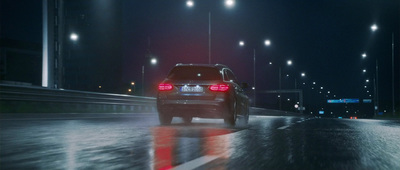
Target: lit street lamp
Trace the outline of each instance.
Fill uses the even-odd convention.
[[[208,22],[208,35],[209,33],[208,40],[209,40],[208,45],[208,50],[209,54],[208,56],[209,60],[208,58],[208,63],[211,64],[211,11],[209,11]],[[235,4],[235,0],[225,0],[225,4],[224,2],[226,8],[233,8]],[[193,8],[194,7],[194,3],[193,0],[187,0],[186,2],[186,6],[190,8]]]
[[[70,35],[70,39],[73,41],[77,41],[79,38],[79,36],[75,33],[71,33]]]
[[[135,94],[136,90],[135,86],[136,87],[135,81],[134,83],[132,80],[131,85],[132,87],[133,85],[133,94]]]
[[[253,99],[254,106],[256,106],[256,52],[254,47],[253,49],[253,87],[252,89],[254,90],[254,94]],[[271,45],[271,41],[269,40],[265,40],[264,43],[265,46],[269,46]],[[245,42],[243,41],[239,41],[239,45],[242,46],[246,45],[245,44]]]
[[[265,40],[264,43],[266,46],[270,46],[271,45],[271,41],[269,40]]]
[[[282,77],[281,73],[282,71],[281,72],[281,67],[279,67],[279,91],[283,90],[282,89],[281,85],[282,85],[281,81]],[[291,66],[293,64],[292,60],[287,60],[287,62],[286,62],[288,66]],[[279,110],[283,109],[282,108],[281,98],[279,98]],[[281,93],[278,94],[281,95]],[[295,84],[296,86],[296,81]],[[288,74],[287,76],[289,76]]]
[[[194,6],[194,2],[192,0],[188,0],[186,3],[187,6],[189,7],[193,7]]]
[[[239,44],[240,46],[244,46],[245,45],[244,41],[240,41]]]
[[[235,1],[233,0],[225,0],[225,6],[229,8],[231,8],[235,5]]]
[[[152,65],[158,64],[157,63],[157,59],[156,58],[152,58],[150,61]]]
[[[145,86],[144,79],[145,69],[145,65],[142,65],[142,96],[144,96],[144,90]],[[157,58],[153,57],[150,59],[150,64],[152,65],[156,65],[158,61],[157,62]]]
[[[374,23],[371,27],[371,29],[373,32],[377,30],[378,28],[379,27],[375,24]]]
[[[376,59],[376,81],[374,78],[375,91],[374,89],[375,95],[375,115],[378,111],[379,113],[379,84],[378,67],[378,59]],[[392,111],[393,113],[391,114],[395,115],[395,109],[394,92],[394,34],[393,31],[391,35],[392,39],[392,60]],[[370,28],[372,32],[374,32],[378,30],[378,26],[375,24],[373,24]],[[376,82],[376,86],[375,84]]]

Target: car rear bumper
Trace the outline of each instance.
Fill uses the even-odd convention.
[[[209,118],[224,118],[229,112],[228,105],[226,101],[222,100],[157,100],[157,106],[159,114],[168,114],[175,117],[184,117],[188,116],[192,117]]]

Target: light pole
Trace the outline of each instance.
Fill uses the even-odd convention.
[[[281,67],[279,67],[279,91],[283,90],[282,89],[281,86],[282,84],[281,82],[282,80],[281,81],[282,77],[281,73],[282,75]],[[282,110],[282,105],[281,98],[283,97],[279,97],[279,110]],[[293,64],[292,60],[287,60],[286,62],[288,66],[291,66]],[[279,96],[281,96],[281,93],[279,93]]]
[[[395,109],[394,92],[394,33],[392,32],[391,36],[392,40],[391,44],[392,48],[391,47],[392,52],[391,50],[392,62],[392,114],[395,115]],[[378,26],[375,24],[374,24],[370,27],[372,32],[374,32],[378,30]],[[378,83],[378,78],[377,79],[377,85]],[[378,66],[375,67],[378,68]],[[376,76],[378,77],[378,75]]]
[[[73,32],[72,31],[69,35],[69,39],[71,40],[71,43],[68,43],[68,56],[66,60],[72,59],[70,57],[74,55],[70,53],[74,53],[74,48],[77,44],[79,39],[79,35],[77,33]],[[76,86],[78,81],[79,83],[78,75],[76,74],[75,73],[73,77],[71,80],[67,80],[64,82],[66,82],[65,86],[68,88],[71,88],[71,85],[75,84]],[[79,73],[81,71],[81,67],[77,67]],[[66,68],[66,72],[68,72],[70,70]],[[99,86],[99,89],[102,89],[102,86]],[[64,72],[63,74],[65,74]]]
[[[144,76],[145,74],[145,65],[142,65],[142,96],[145,96],[144,92],[145,86]],[[153,57],[150,59],[150,64],[152,65],[156,65],[158,61],[157,58]]]
[[[254,106],[256,106],[256,51],[254,47],[253,50],[253,88],[252,88],[254,92],[253,99]],[[267,40],[264,41],[264,45],[266,46],[270,46],[271,45],[271,41],[267,39]],[[239,41],[239,45],[241,46],[245,46],[245,42],[243,41]]]
[[[395,115],[395,108],[394,93],[395,93],[394,90],[394,34],[392,31],[392,112],[394,117]]]
[[[211,64],[211,11],[209,11],[208,18],[208,64]],[[235,0],[225,0],[225,4],[224,2],[226,8],[230,8],[234,7],[235,3]],[[190,8],[193,8],[194,6],[195,5],[193,0],[187,0],[186,2],[186,6]]]
[[[136,85],[134,81],[132,81],[131,84],[132,87],[133,85],[133,93],[135,96],[136,92]]]

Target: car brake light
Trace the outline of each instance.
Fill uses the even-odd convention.
[[[173,89],[173,88],[172,84],[162,83],[160,85],[159,83],[158,90],[161,91],[168,91]]]
[[[226,84],[219,84],[217,85],[211,85],[209,88],[210,91],[223,92],[225,92],[229,90],[229,86]]]

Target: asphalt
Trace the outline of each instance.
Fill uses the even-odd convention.
[[[39,117],[29,114],[16,117],[0,116],[0,169],[321,169],[400,169],[400,120],[338,119],[318,118],[299,116],[273,116],[259,115],[251,115],[248,126],[232,127],[224,124],[223,120],[205,119],[195,119],[191,125],[184,124],[180,119],[175,118],[171,126],[159,126],[157,114],[71,114],[66,114],[57,116],[45,114]]]

